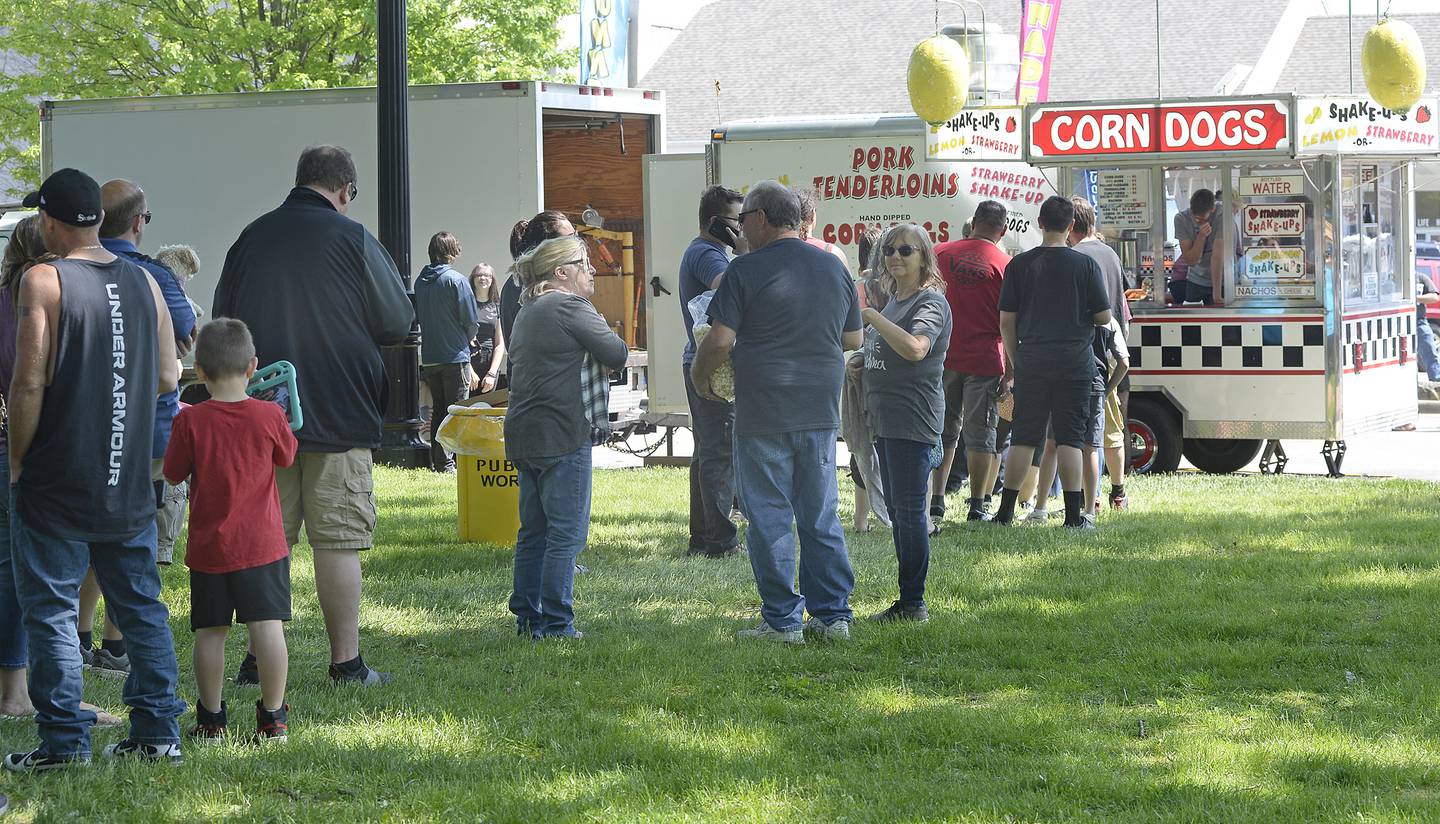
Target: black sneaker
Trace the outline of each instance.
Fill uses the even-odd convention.
[[[289,705],[284,703],[278,710],[270,711],[265,709],[262,701],[256,701],[256,742],[261,744],[284,743],[288,740],[288,715]]]
[[[969,508],[966,520],[969,522],[983,522],[991,520],[992,516],[982,499],[972,499],[969,503]]]
[[[744,546],[738,543],[728,548],[716,551],[707,551],[703,553],[704,557],[710,559],[722,559],[737,556],[744,553]]]
[[[51,755],[38,748],[28,752],[8,754],[3,761],[6,770],[19,773],[38,772],[61,769],[88,764],[90,760],[90,754],[65,756]]]
[[[252,653],[247,652],[238,669],[233,682],[237,685],[260,685],[257,660]]]
[[[946,512],[946,502],[943,495],[939,496],[932,495],[931,500],[929,513],[932,519],[943,519]]]
[[[896,600],[889,608],[882,612],[871,616],[869,620],[882,623],[905,621],[923,623],[929,620],[928,608],[924,605],[914,606],[907,606]]]
[[[196,725],[188,732],[188,738],[194,743],[201,745],[208,745],[220,743],[225,737],[227,725],[227,704],[222,700],[219,712],[210,712],[197,699],[196,706]]]
[[[179,743],[163,744],[150,744],[138,742],[127,738],[118,743],[109,745],[102,750],[102,756],[108,759],[125,759],[130,758],[178,766],[184,763]]]
[[[329,676],[336,685],[348,685],[371,686],[382,685],[390,682],[393,678],[390,674],[379,672],[364,664],[356,671],[347,671],[332,662],[329,668]]]

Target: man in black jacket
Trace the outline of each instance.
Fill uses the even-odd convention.
[[[302,523],[313,550],[316,586],[331,645],[330,677],[340,683],[379,684],[389,677],[368,667],[360,656],[358,626],[361,579],[359,552],[372,546],[375,521],[371,450],[380,445],[387,384],[379,347],[401,343],[413,325],[414,311],[394,262],[378,241],[359,223],[345,216],[358,191],[354,161],[343,147],[323,146],[307,148],[299,158],[295,187],[280,207],[250,223],[229,251],[216,292],[214,315],[242,319],[250,328],[261,365],[285,359],[295,366],[305,424],[297,432],[301,451],[293,465],[276,473],[288,543],[297,544]],[[236,683],[258,683],[253,656],[246,656]]]

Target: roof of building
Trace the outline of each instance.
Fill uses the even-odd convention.
[[[1352,32],[1347,32],[1347,19],[1343,17],[1310,18],[1304,25],[1287,64],[1276,85],[1275,91],[1317,94],[1348,94],[1350,89],[1350,65],[1347,61],[1347,53],[1353,58],[1353,72],[1356,94],[1366,94],[1360,60],[1360,50],[1364,35],[1372,25],[1370,21],[1357,18]],[[1433,44],[1440,44],[1440,13],[1397,16],[1415,27],[1423,43],[1432,44],[1426,55],[1427,69],[1427,91],[1432,93],[1440,88],[1440,48]],[[1347,40],[1353,45],[1347,50]]]
[[[895,0],[881,7],[859,0],[834,0],[820,8],[808,0],[720,0],[702,8],[641,81],[641,86],[666,92],[667,136],[671,142],[704,142],[711,128],[731,120],[768,117],[809,116],[907,111],[906,69],[911,49],[921,40],[935,33],[936,3],[932,0]],[[1154,4],[1145,0],[1086,0],[1063,5],[1057,31],[1050,86],[1050,100],[1115,99],[1156,95]],[[1166,4],[1162,44],[1164,92],[1167,97],[1211,95],[1221,78],[1237,64],[1254,66],[1286,4],[1251,0],[1212,0],[1202,4]],[[988,22],[1014,37],[1018,29],[1018,3],[1013,0],[984,0]],[[1233,29],[1214,26],[1214,20],[1243,18],[1251,35],[1237,37]],[[958,8],[941,4],[941,25],[961,23]],[[973,2],[968,2],[970,26],[981,22]],[[1198,41],[1205,41],[1207,60],[1195,60]]]

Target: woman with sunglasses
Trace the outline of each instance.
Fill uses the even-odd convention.
[[[588,539],[593,439],[596,430],[608,431],[608,414],[604,407],[604,377],[587,392],[586,377],[596,374],[595,364],[612,371],[624,367],[629,351],[588,300],[594,291],[594,274],[583,238],[573,235],[544,241],[514,263],[522,288],[520,300],[525,309],[516,318],[510,355],[514,368],[504,429],[507,458],[515,464],[518,474],[521,523],[515,548],[514,589],[509,604],[521,636],[582,638],[575,626],[572,599],[575,560]],[[586,402],[599,400],[599,409]]]
[[[900,224],[887,230],[881,240],[880,282],[890,299],[883,309],[865,308],[861,317],[869,327],[863,358],[866,407],[874,435],[899,567],[899,599],[873,620],[926,622],[928,615],[924,594],[929,558],[930,523],[927,508],[930,473],[938,464],[944,407],[942,380],[944,357],[950,339],[952,320],[934,250],[927,232],[915,224]]]

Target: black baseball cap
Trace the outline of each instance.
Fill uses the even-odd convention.
[[[84,172],[71,168],[66,168],[55,172],[45,179],[39,190],[24,198],[22,205],[28,208],[37,208],[61,222],[78,227],[91,227],[101,223],[102,203],[100,188],[97,182]]]

